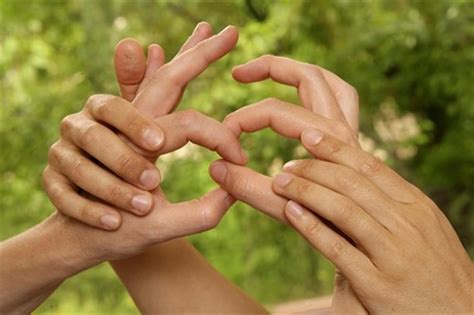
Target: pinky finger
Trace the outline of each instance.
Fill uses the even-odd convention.
[[[350,282],[355,282],[359,281],[366,282],[368,278],[366,276],[368,272],[373,271],[374,267],[370,259],[361,252],[340,235],[330,228],[320,219],[311,212],[295,202],[290,200],[285,207],[285,214],[291,224],[314,248],[318,250],[327,258],[336,265],[337,268],[348,278]]]
[[[92,201],[80,195],[74,188],[67,178],[49,167],[45,170],[44,177],[44,187],[51,201],[58,211],[66,215],[89,225],[108,230],[115,230],[121,225],[121,216],[118,211],[98,201]]]

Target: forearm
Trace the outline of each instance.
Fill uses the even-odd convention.
[[[68,277],[97,263],[94,259],[88,258],[83,253],[80,240],[68,226],[69,219],[54,214],[39,224],[21,234],[0,243],[1,270],[0,277],[0,313],[4,314],[29,313],[39,305]]]
[[[184,239],[178,239],[151,247],[140,255],[124,260],[110,262],[128,290],[141,312],[147,314],[188,313],[192,312],[199,313],[245,313],[249,314],[266,313],[265,309],[254,301],[236,286],[226,279],[209,264],[194,247]]]

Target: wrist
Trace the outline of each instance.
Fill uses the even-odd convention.
[[[45,230],[45,236],[50,243],[50,261],[54,262],[58,274],[65,278],[69,277],[79,272],[94,266],[103,261],[95,252],[93,244],[89,244],[88,231],[89,227],[75,220],[56,212],[43,222]]]

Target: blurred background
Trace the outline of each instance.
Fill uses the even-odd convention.
[[[218,119],[243,106],[273,95],[298,104],[295,90],[272,82],[244,85],[233,81],[230,71],[233,66],[264,54],[277,54],[320,65],[338,74],[359,90],[361,113],[361,141],[365,149],[381,158],[433,198],[449,218],[472,257],[474,253],[474,91],[474,2],[461,0],[391,1],[322,0],[302,1],[237,0],[233,1],[173,1],[125,0],[110,1],[1,0],[1,26],[1,154],[0,175],[1,241],[10,237],[45,219],[53,210],[41,188],[41,173],[46,163],[48,147],[58,138],[58,123],[66,115],[80,110],[89,95],[97,93],[117,94],[112,61],[114,46],[123,37],[135,37],[146,46],[152,43],[161,43],[170,59],[200,20],[212,23],[216,32],[228,24],[235,24],[240,30],[240,42],[235,50],[209,69],[190,85],[179,108],[194,108]],[[239,202],[225,217],[217,229],[189,238],[216,268],[265,305],[330,294],[334,269],[327,261],[308,246],[295,232]],[[37,312],[132,313],[137,311],[109,266],[102,264],[67,281]],[[217,155],[193,146],[164,157],[158,162],[165,175],[163,185],[171,200],[182,200],[196,197],[216,186],[208,176],[208,165]],[[283,139],[266,130],[255,134],[244,136],[242,143],[250,157],[252,168],[267,174],[274,174],[288,160],[305,155],[297,142]]]

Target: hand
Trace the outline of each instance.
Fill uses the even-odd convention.
[[[235,79],[244,83],[259,81],[269,78],[277,82],[297,87],[300,99],[306,109],[275,99],[268,99],[253,105],[249,105],[229,115],[224,122],[233,131],[236,136],[240,136],[242,131],[251,132],[270,127],[278,133],[287,137],[299,139],[303,130],[312,127],[317,126],[352,145],[358,147],[358,124],[359,112],[358,95],[354,88],[334,74],[320,67],[299,62],[284,58],[267,55],[235,68],[233,74]],[[284,213],[284,209],[288,200],[275,194],[272,189],[272,179],[247,168],[220,161],[213,164],[210,169],[211,175],[224,189],[237,198],[283,222],[287,222]],[[360,303],[342,274],[337,270],[333,299],[332,312],[365,312],[364,308]]]
[[[72,226],[69,230],[73,233],[81,235],[88,230],[84,240],[85,246],[92,256],[99,255],[94,261],[100,261],[127,257],[138,253],[151,244],[202,231],[214,227],[234,200],[226,192],[219,188],[197,200],[175,204],[169,203],[159,188],[152,192],[155,211],[151,212],[145,221],[123,211],[123,225],[117,233],[106,233],[88,228],[58,214],[56,219]],[[173,85],[169,85],[170,79],[161,73],[162,67],[149,79],[147,87],[142,90],[140,99],[160,103],[161,99],[154,99],[149,90],[155,91],[169,88],[169,94],[161,93],[162,97],[175,95],[178,100],[184,86],[210,63],[231,49],[236,44],[237,34],[235,28],[230,28],[216,36],[211,37],[207,24],[201,24],[183,47],[199,44],[175,58],[167,67],[166,73],[171,75]],[[237,163],[242,163],[242,153],[237,139],[223,126],[192,111],[173,114],[157,118],[155,122],[162,127],[165,137],[160,149],[153,153],[160,154],[173,150],[191,140],[217,150],[225,158]],[[91,212],[95,210],[95,204],[102,201],[89,197],[78,196],[71,188],[71,179],[56,171],[51,172],[49,167],[45,174],[45,187],[53,202],[73,217],[79,217],[81,221],[101,226],[95,220],[101,215],[96,215],[91,221],[80,214],[92,217]],[[88,107],[104,107],[95,113],[109,113],[109,124],[115,123],[121,118],[110,113],[116,112],[114,107],[125,106],[126,101],[111,97],[107,97]],[[134,84],[126,84],[118,68],[117,72],[122,92],[126,90],[129,97]],[[84,207],[75,207],[64,197],[65,193],[75,194]],[[88,167],[87,171],[96,176],[104,170]],[[97,197],[101,188],[92,183],[90,189]],[[181,132],[170,132],[172,126],[180,126]],[[141,114],[129,108],[131,115],[139,117]],[[99,154],[107,154],[102,150],[97,152],[95,157],[99,160]],[[93,209],[89,212],[81,209]],[[149,106],[145,101],[142,106]],[[75,160],[70,155],[67,159]],[[110,170],[113,165],[106,165]],[[143,130],[145,124],[138,129]],[[111,143],[118,141],[116,137]],[[98,134],[98,140],[103,136]],[[101,100],[99,97],[92,101]],[[138,97],[134,102],[136,106]],[[133,141],[139,143],[138,139]]]
[[[357,136],[358,124],[358,99],[355,89],[332,73],[322,68],[281,57],[269,56],[263,56],[244,65],[234,68],[233,75],[236,80],[247,83],[264,80],[269,77],[275,81],[297,87],[300,98],[305,108],[276,99],[270,98],[254,104],[246,106],[227,116],[223,123],[229,127],[237,138],[243,132],[254,132],[269,127],[279,134],[290,138],[299,139],[303,130],[316,126],[352,145],[358,146]],[[287,222],[284,214],[284,210],[287,200],[275,194],[271,188],[272,179],[243,166],[239,166],[223,161],[217,161],[210,166],[210,173],[214,180],[233,196],[259,210],[283,222]]]
[[[291,200],[286,206],[285,213],[291,224],[317,249],[336,265],[348,279],[353,290],[370,313],[397,312],[423,313],[466,312],[472,311],[472,285],[473,267],[468,255],[448,220],[434,202],[414,186],[406,181],[376,158],[355,147],[346,144],[326,133],[313,129],[304,131],[301,138],[304,146],[317,159],[293,161],[285,165],[283,172],[274,179],[273,187],[275,192]],[[355,246],[333,231],[320,218],[328,220],[354,241]]]

